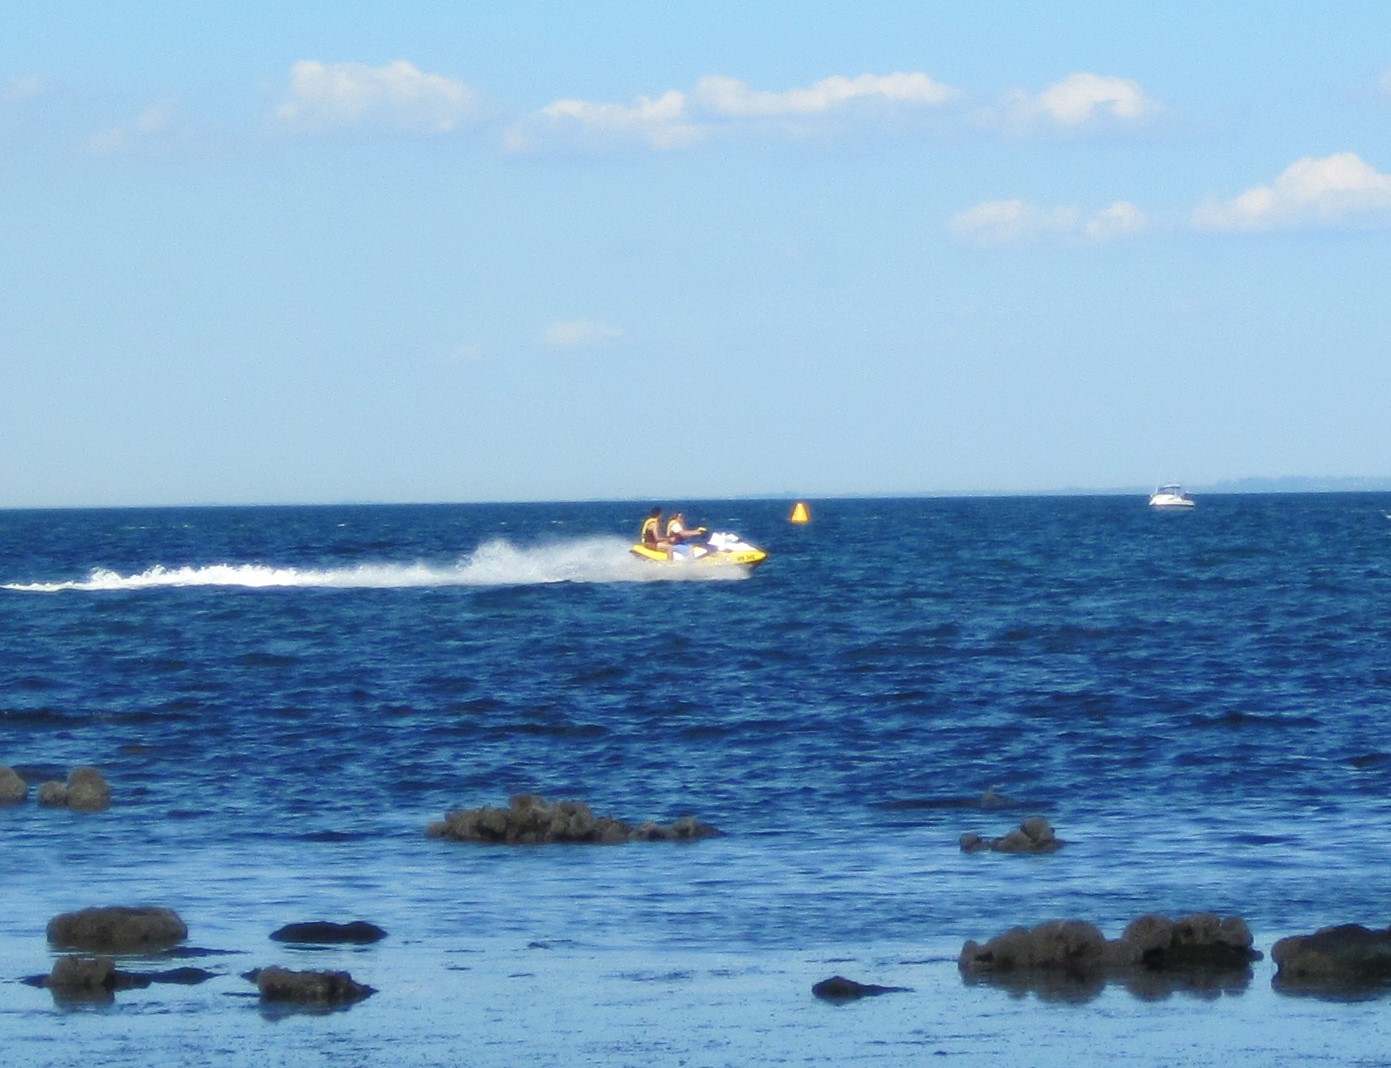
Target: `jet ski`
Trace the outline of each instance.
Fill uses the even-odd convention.
[[[750,571],[768,558],[766,552],[748,543],[738,534],[727,532],[711,532],[706,534],[703,529],[690,531],[687,539],[671,547],[670,554],[667,549],[640,543],[631,546],[631,552],[640,558],[662,565],[680,567],[741,567]]]

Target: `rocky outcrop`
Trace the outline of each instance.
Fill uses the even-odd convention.
[[[596,817],[585,803],[574,801],[562,801],[552,804],[535,795],[515,795],[505,809],[487,806],[478,809],[449,811],[442,822],[431,823],[425,832],[431,837],[459,841],[496,844],[527,845],[558,843],[581,844],[618,844],[631,841],[689,840],[720,835],[719,831],[690,817],[684,817],[667,826],[649,822],[635,825],[609,817]]]
[[[356,982],[347,971],[299,971],[273,966],[251,972],[246,977],[256,984],[262,1000],[324,1007],[348,1005],[361,1000],[376,992],[374,988]]]
[[[1099,971],[1106,965],[1108,941],[1096,925],[1080,920],[1051,920],[1032,928],[1017,926],[991,939],[983,945],[970,941],[966,942],[958,959],[958,967],[965,974],[974,975],[1047,969],[1082,974]]]
[[[1348,988],[1371,987],[1391,984],[1391,929],[1370,929],[1358,924],[1347,924],[1319,929],[1312,934],[1291,936],[1278,940],[1272,948],[1272,958],[1278,967],[1274,982],[1277,989],[1287,992],[1320,992]]]
[[[327,921],[311,921],[288,924],[270,934],[271,939],[280,942],[307,944],[372,944],[386,937],[387,931],[373,924],[359,920],[346,923]]]
[[[154,953],[169,949],[187,938],[187,927],[174,911],[166,908],[113,906],[90,908],[54,917],[47,925],[47,938],[54,947],[92,953]]]
[[[1175,920],[1156,914],[1141,916],[1128,925],[1118,941],[1107,944],[1111,964],[1140,967],[1150,971],[1205,969],[1218,971],[1244,968],[1262,955],[1253,949],[1253,937],[1245,921],[1239,917],[1222,918],[1210,913],[1201,913]]]
[[[812,988],[813,995],[826,1001],[841,1002],[894,992],[906,991],[910,988],[860,983],[838,975],[817,983]]]
[[[55,997],[81,999],[109,999],[117,986],[117,974],[113,960],[108,957],[63,956],[56,961],[44,985],[54,993]]]
[[[960,846],[963,852],[993,851],[997,852],[1043,854],[1055,852],[1065,844],[1057,838],[1050,823],[1042,816],[1033,816],[1024,820],[1019,827],[998,838],[986,839],[975,833],[962,834]]]
[[[0,805],[21,803],[27,800],[29,789],[28,785],[15,770],[7,766],[0,765]]]
[[[1263,956],[1253,948],[1250,930],[1240,917],[1223,918],[1205,912],[1174,920],[1158,915],[1145,915],[1131,922],[1118,940],[1108,941],[1097,926],[1081,920],[1053,920],[1031,928],[1015,927],[982,945],[968,940],[958,959],[958,968],[967,979],[1001,980],[1008,986],[1067,997],[1065,980],[1096,993],[1111,979],[1133,987],[1138,996],[1157,996],[1180,985],[1208,988],[1225,985],[1213,976],[1236,976],[1238,986],[1249,979],[1249,965]],[[1167,976],[1167,982],[1152,982],[1154,976]]]
[[[66,783],[51,781],[40,784],[37,800],[40,805],[55,807],[66,807],[83,812],[99,812],[109,807],[112,799],[110,786],[100,770],[94,767],[77,767],[69,773]]]
[[[116,991],[146,988],[153,984],[195,985],[216,977],[214,973],[201,968],[183,967],[153,972],[130,972],[117,969],[112,958],[66,955],[59,958],[48,975],[30,976],[20,980],[27,985],[49,989],[58,1000],[110,1000]]]

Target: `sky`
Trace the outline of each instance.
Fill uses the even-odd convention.
[[[772,0],[728,2],[206,2],[6,0],[0,43],[0,507],[699,498],[1048,492],[1280,477],[1382,478],[1391,467],[1391,4],[1375,2],[981,2]]]

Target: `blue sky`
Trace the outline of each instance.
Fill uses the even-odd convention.
[[[8,0],[0,42],[0,355],[6,410],[0,425],[0,507],[134,504],[517,500],[1046,491],[1285,476],[1391,476],[1391,6],[1378,3],[756,3],[90,3]]]

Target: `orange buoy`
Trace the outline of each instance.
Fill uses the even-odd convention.
[[[806,503],[798,501],[795,505],[790,516],[790,522],[802,524],[810,522],[810,515]]]

